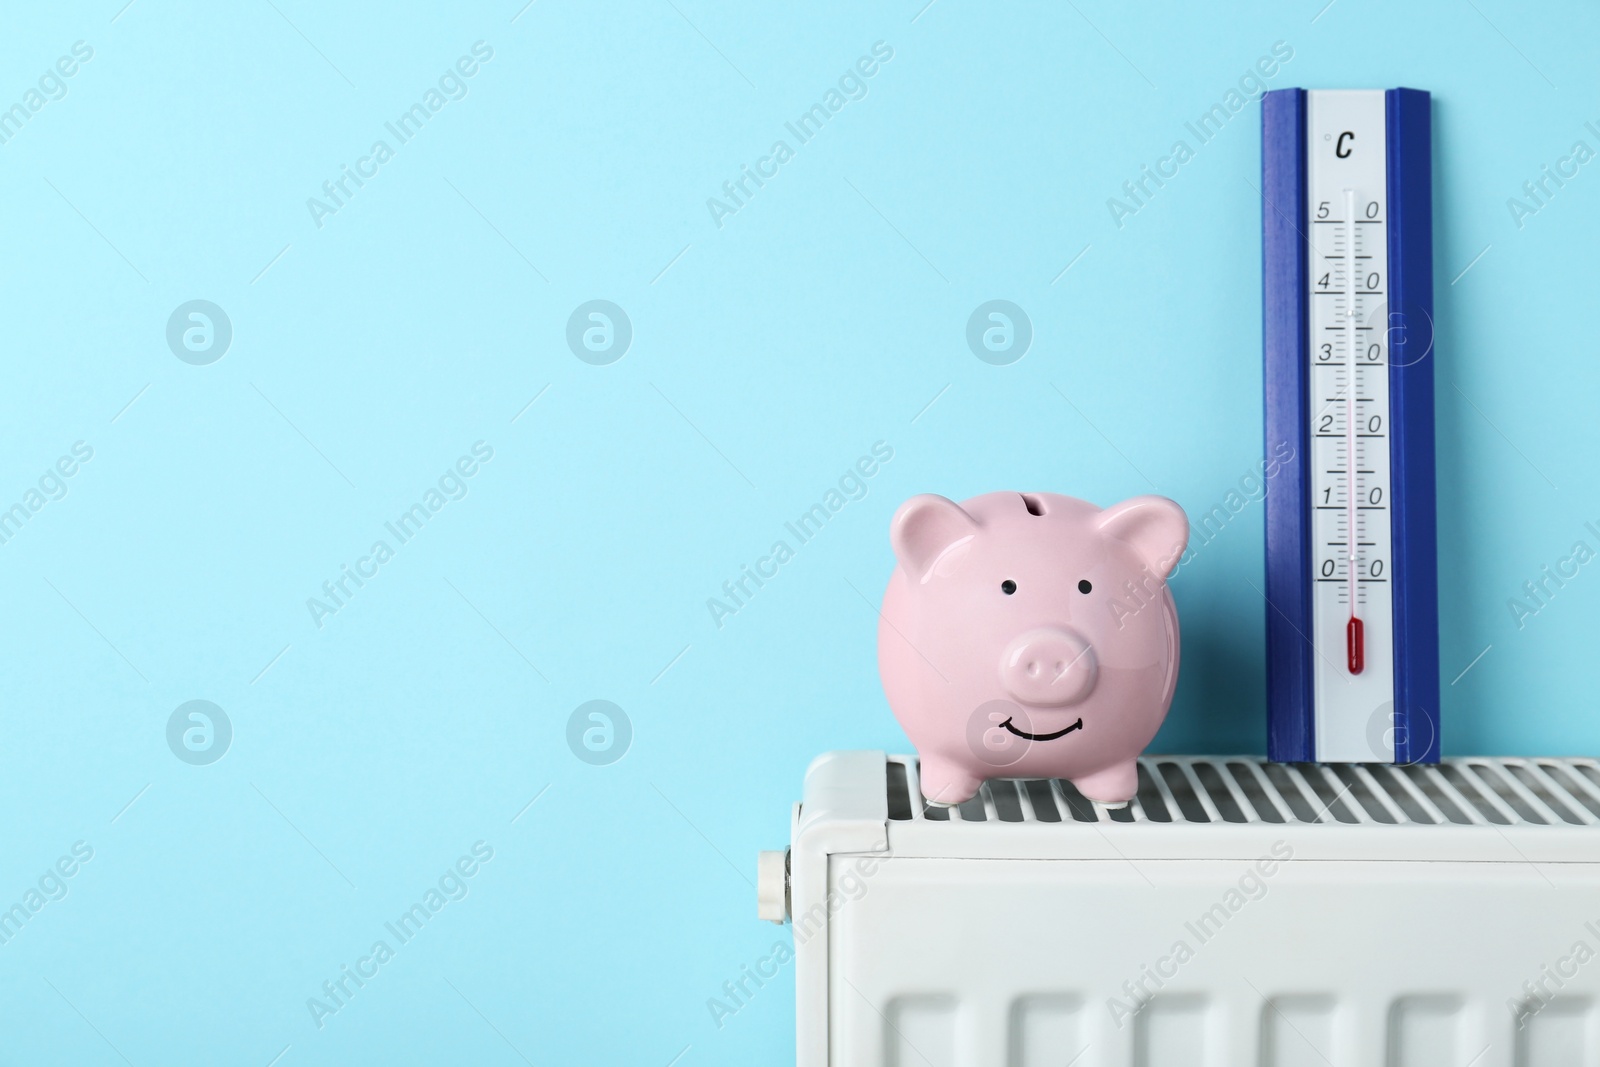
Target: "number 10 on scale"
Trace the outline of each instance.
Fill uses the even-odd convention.
[[[1438,760],[1437,602],[1434,529],[1429,96],[1419,91],[1269,91],[1263,101],[1266,442],[1297,442],[1296,458],[1266,499],[1270,754],[1281,760],[1414,762]]]

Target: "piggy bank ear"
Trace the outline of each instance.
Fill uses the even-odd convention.
[[[1103,511],[1098,518],[1097,525],[1102,532],[1130,545],[1152,572],[1165,579],[1174,570],[1187,545],[1189,526],[1186,515],[1180,506],[1172,500],[1159,496],[1147,495],[1129,499]]]
[[[978,531],[977,521],[953,501],[939,495],[921,494],[906,501],[897,511],[891,522],[890,539],[893,550],[902,569],[915,581],[921,581],[942,554],[956,545],[973,537]]]

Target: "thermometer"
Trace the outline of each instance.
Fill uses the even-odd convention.
[[[1439,697],[1433,416],[1430,96],[1416,89],[1335,91],[1282,89],[1263,95],[1265,426],[1269,454],[1286,442],[1296,450],[1265,497],[1269,755],[1278,761],[1436,763]]]

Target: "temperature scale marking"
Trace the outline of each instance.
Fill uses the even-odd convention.
[[[1265,93],[1263,111],[1267,450],[1289,441],[1297,454],[1267,498],[1267,567],[1270,753],[1281,760],[1416,762],[1438,760],[1437,608],[1434,545],[1429,97],[1419,91],[1310,91],[1291,89]]]

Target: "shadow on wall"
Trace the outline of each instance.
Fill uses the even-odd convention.
[[[1223,605],[1198,603],[1191,597],[1179,606],[1182,648],[1179,678],[1170,712],[1148,751],[1155,753],[1231,754],[1262,755],[1266,750],[1265,678],[1262,654],[1262,619],[1245,626],[1198,626],[1194,620],[1218,617]]]

